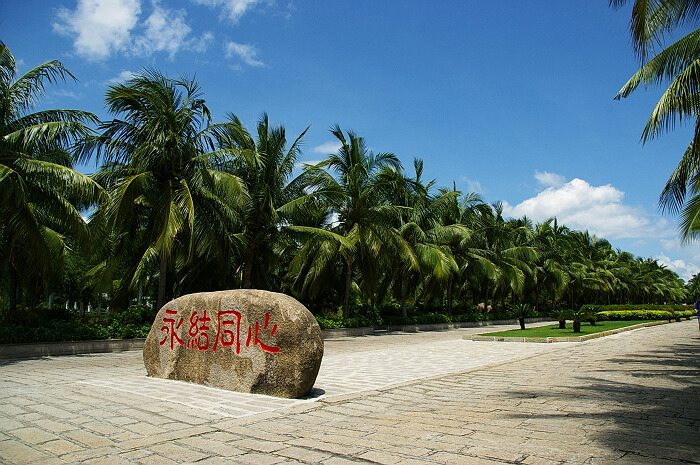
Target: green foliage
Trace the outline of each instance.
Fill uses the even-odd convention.
[[[613,310],[609,311],[605,311],[596,313],[599,320],[670,320],[675,318],[674,312],[667,310]],[[678,314],[685,314],[688,310],[683,310]],[[693,313],[691,309],[690,313]]]
[[[11,323],[5,322],[0,323],[0,343],[23,343],[46,342],[91,340],[109,338],[109,333],[108,329],[98,323],[92,322],[87,323],[75,320],[65,321],[56,320],[54,321],[45,321],[41,326],[32,326],[16,325]]]
[[[642,133],[642,141],[645,142],[673,129],[677,122],[694,121],[694,133],[678,165],[669,178],[658,202],[663,209],[675,214],[680,212],[679,234],[686,240],[700,237],[700,197],[698,181],[700,154],[700,121],[698,117],[697,100],[698,78],[700,70],[700,29],[694,29],[700,20],[700,10],[696,1],[686,0],[666,0],[662,1],[634,0],[630,24],[630,33],[633,47],[640,59],[641,67],[625,84],[615,98],[626,98],[640,87],[666,87],[650,116]],[[618,7],[625,4],[628,0],[610,0],[611,5]]]
[[[589,310],[597,313],[607,311],[626,311],[649,310],[665,310],[674,312],[688,310],[693,310],[692,305],[665,305],[657,304],[659,305],[649,304],[621,304],[619,305],[588,305],[586,306]]]
[[[529,304],[521,303],[513,306],[510,311],[512,316],[515,318],[525,318],[529,317],[532,312],[532,308]]]
[[[0,343],[24,343],[116,339],[144,338],[148,335],[157,311],[143,307],[131,307],[126,310],[109,316],[105,318],[82,320],[63,310],[48,311],[47,309],[31,313],[31,317],[27,316],[13,318],[9,315],[0,322]]]
[[[107,319],[107,330],[110,338],[118,339],[145,338],[150,330],[154,320],[157,314],[157,310],[141,306],[133,306],[121,312],[116,312]]]
[[[371,327],[375,325],[374,321],[365,317],[357,317],[345,318],[341,316],[330,316],[314,315],[322,330],[348,328],[367,327]]]
[[[135,324],[142,325],[146,324],[151,326],[158,312],[156,309],[142,306],[132,306],[125,310],[112,313],[107,319],[110,325],[116,324],[117,326],[121,326],[131,324]]]
[[[12,83],[16,69],[13,57],[0,41],[0,86],[9,85],[0,101],[5,118],[0,125],[0,212],[12,213],[0,226],[0,302],[6,326],[12,321],[11,339],[18,326],[48,329],[27,339],[50,339],[64,330],[66,340],[86,336],[92,331],[79,325],[102,328],[108,337],[137,337],[145,334],[156,312],[134,308],[88,323],[73,320],[69,311],[40,309],[42,297],[70,303],[96,301],[123,309],[136,300],[160,303],[184,294],[250,286],[292,294],[314,312],[342,308],[344,317],[318,316],[323,328],[497,320],[541,315],[560,306],[575,309],[594,302],[683,302],[697,285],[686,287],[678,275],[654,261],[616,250],[603,238],[570,229],[551,218],[535,226],[528,218],[510,219],[503,216],[503,205],[485,203],[478,195],[438,186],[422,178],[423,161],[414,161],[415,177],[408,176],[395,154],[371,152],[362,137],[335,124],[331,130],[341,149],[291,179],[301,155],[302,134],[288,144],[283,125],[272,125],[264,114],[251,134],[232,113],[228,122],[213,123],[198,83],[192,78],[172,79],[152,68],[106,90],[106,105],[115,119],[100,123],[96,134],[85,128],[97,122],[92,114],[58,109],[30,118],[23,117],[43,91],[43,85],[73,76],[56,61],[40,66]],[[86,162],[92,157],[103,165],[91,179],[69,170],[75,160]],[[577,322],[600,311],[636,309],[589,306],[582,311],[567,310]],[[79,213],[100,199],[87,225]],[[662,306],[678,319],[682,308]],[[70,322],[67,327],[48,327],[49,321]],[[506,311],[514,302],[522,302],[521,310]],[[478,311],[480,301],[492,311]]]
[[[438,313],[427,313],[418,315],[405,317],[398,316],[385,318],[385,324],[390,325],[404,325],[427,324],[450,323],[453,321],[451,317],[447,315]]]
[[[88,125],[97,123],[96,115],[83,111],[62,109],[33,111],[45,94],[45,85],[76,78],[59,62],[54,60],[35,67],[17,77],[17,62],[6,45],[0,40],[0,273],[0,283],[7,286],[4,291],[11,312],[21,305],[23,290],[27,290],[30,295],[28,306],[36,307],[36,297],[47,284],[63,275],[67,249],[77,240],[87,241],[87,227],[79,211],[104,198],[104,191],[90,178],[72,169],[74,161],[70,148],[76,140],[89,133]]]

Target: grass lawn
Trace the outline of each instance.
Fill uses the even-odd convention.
[[[527,328],[524,330],[515,330],[485,333],[480,335],[486,336],[513,337],[531,337],[535,338],[554,337],[570,337],[583,336],[596,333],[649,322],[649,320],[642,321],[634,320],[632,321],[606,321],[598,322],[594,327],[587,322],[581,322],[581,333],[573,333],[572,322],[566,322],[566,329],[559,329],[558,323],[553,325],[539,327]]]

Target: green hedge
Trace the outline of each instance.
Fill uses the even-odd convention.
[[[47,321],[39,326],[12,325],[5,322],[0,323],[0,343],[22,343],[45,342],[72,341],[103,339],[109,338],[109,333],[105,327],[99,324],[71,321]]]
[[[641,310],[664,311],[668,311],[677,312],[687,310],[693,310],[692,305],[671,305],[649,304],[622,304],[620,305],[586,305],[586,307],[596,312],[611,311],[634,311]]]
[[[693,310],[681,309],[676,311],[666,310],[630,310],[602,311],[597,313],[597,318],[602,321],[607,320],[668,320],[693,317],[695,314]]]
[[[369,327],[382,324],[382,318],[355,317],[351,318],[345,318],[334,316],[330,316],[314,315],[319,325],[322,330],[327,329],[355,328],[358,327]]]
[[[71,314],[68,318],[52,319],[38,319],[24,320],[7,317],[0,324],[0,343],[26,343],[91,340],[143,338],[147,336],[157,312],[151,309],[134,306],[124,311],[103,317],[87,317],[82,320]]]

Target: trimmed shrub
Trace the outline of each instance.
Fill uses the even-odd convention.
[[[396,325],[394,326],[405,325],[429,324],[446,323],[450,323],[454,320],[448,315],[440,313],[431,313],[433,312],[406,317],[395,316],[384,318],[384,325]]]
[[[616,311],[601,311],[596,314],[599,320],[603,321],[606,320],[614,321],[623,320],[669,320],[675,318],[673,312],[666,310],[620,310]]]
[[[339,316],[332,316],[314,315],[319,325],[322,330],[327,329],[355,328],[358,327],[371,327],[381,323],[375,323],[375,321],[365,317],[361,317],[343,318]],[[381,322],[381,319],[378,320]]]
[[[622,304],[618,305],[587,305],[585,306],[596,312],[611,311],[624,311],[647,310],[671,311],[675,312],[687,310],[693,310],[692,305],[672,305],[650,304]]]
[[[104,326],[94,323],[85,323],[74,320],[68,321],[46,321],[43,325],[39,326],[12,325],[5,323],[0,324],[0,343],[23,343],[46,342],[69,341],[76,341],[98,339],[107,339],[109,336],[109,332]]]
[[[69,319],[61,310],[54,312],[55,318],[44,318],[41,314],[33,316],[29,321],[7,318],[0,323],[0,343],[24,343],[70,341],[143,338],[148,335],[157,311],[143,307],[131,307],[124,311],[112,314],[105,318],[89,318],[83,321],[72,314]]]

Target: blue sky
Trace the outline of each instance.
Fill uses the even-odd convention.
[[[657,198],[690,139],[691,128],[682,126],[642,147],[639,136],[661,89],[640,90],[622,102],[612,98],[638,67],[628,37],[629,8],[618,11],[609,8],[607,0],[575,2],[549,0],[451,1],[390,1],[160,0],[27,0],[3,3],[0,19],[0,36],[18,60],[20,73],[48,60],[59,59],[80,81],[49,87],[43,106],[85,109],[109,119],[104,107],[105,88],[146,67],[155,67],[173,77],[196,75],[215,120],[222,121],[232,111],[252,130],[262,112],[286,128],[290,140],[312,125],[304,141],[304,162],[319,161],[336,148],[328,128],[336,123],[363,136],[375,152],[394,152],[410,172],[414,156],[425,159],[425,178],[437,180],[437,184],[480,193],[489,202],[503,201],[507,215],[541,221],[553,215],[573,229],[585,229],[638,256],[655,258],[687,279],[700,270],[700,245],[681,245],[676,232],[677,218],[659,214]],[[95,171],[94,165],[80,167],[83,172]]]

